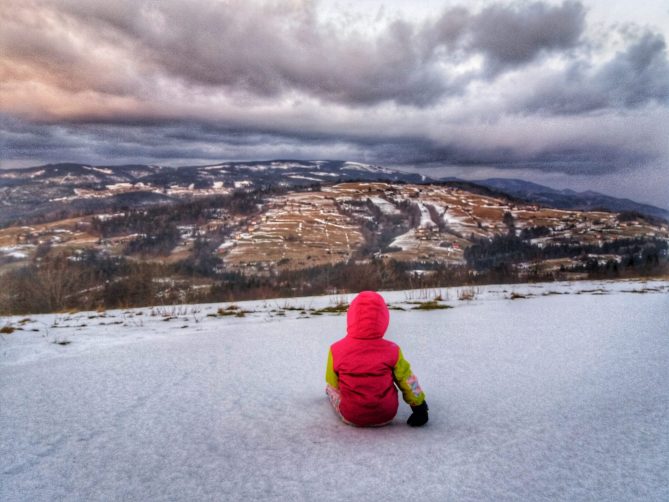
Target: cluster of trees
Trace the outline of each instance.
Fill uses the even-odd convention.
[[[534,227],[529,227],[522,229],[520,234],[520,238],[524,240],[529,240],[549,236],[551,233],[551,228],[544,226],[536,226]]]
[[[89,252],[74,256],[48,251],[41,256],[36,257],[31,264],[5,273],[2,277],[3,287],[0,291],[0,311],[5,314],[10,313],[20,314],[24,313],[61,311],[68,308],[85,307],[95,308],[97,305],[90,304],[83,299],[94,294],[99,295],[104,288],[113,278],[125,275],[132,275],[127,262],[121,259],[102,258],[97,253]]]
[[[397,206],[400,213],[392,214],[385,213],[369,199],[348,201],[346,205],[356,207],[369,214],[373,219],[358,218],[364,242],[356,251],[355,259],[363,259],[380,252],[393,252],[390,244],[396,237],[407,232],[411,228],[419,225],[421,215],[419,207],[413,202],[406,200],[401,201]],[[339,212],[356,219],[358,215],[345,206],[337,203],[337,208]]]
[[[472,283],[477,281],[477,277],[464,266],[452,267],[445,267],[435,264],[401,262],[393,260],[372,259],[367,261],[353,261],[296,270],[285,270],[269,277],[249,276],[238,274],[225,274],[216,282],[207,301],[228,301],[244,299],[317,295],[328,293],[340,293],[367,290],[380,290],[425,288]],[[428,273],[416,273],[416,269],[420,269]]]
[[[258,211],[258,205],[262,203],[265,194],[259,191],[254,192],[235,192],[231,195],[223,196],[214,196],[176,202],[172,204],[153,206],[143,209],[126,209],[122,214],[109,218],[92,218],[92,230],[102,238],[133,233],[148,234],[157,227],[164,227],[170,225],[186,225],[191,224],[202,225],[218,214],[251,215]]]
[[[262,276],[222,271],[220,259],[213,255],[210,242],[199,239],[191,256],[175,264],[139,262],[122,257],[112,257],[93,251],[70,255],[48,251],[29,265],[6,273],[2,276],[3,287],[0,291],[0,314],[19,314],[104,308],[122,308],[151,305],[225,301],[296,296],[375,289],[427,288],[471,284],[507,283],[531,280],[542,281],[556,279],[553,275],[536,271],[520,275],[513,263],[537,251],[527,242],[520,243],[504,235],[487,243],[479,242],[475,251],[467,251],[472,263],[486,263],[486,268],[475,269],[469,266],[444,266],[435,262],[413,263],[376,259],[320,266],[307,269],[276,272]],[[622,262],[601,263],[596,260],[587,261],[571,270],[585,273],[594,278],[650,274],[668,271],[665,241],[647,242],[630,240],[625,244],[631,252]],[[194,283],[209,284],[210,288],[193,288]]]
[[[502,235],[497,235],[491,239],[487,238],[482,238],[474,239],[474,243],[464,251],[464,256],[469,266],[476,270],[481,271],[495,268],[502,264],[511,264],[538,259],[542,250],[538,247],[518,237],[512,233]]]
[[[513,264],[559,258],[586,258],[590,255],[617,255],[623,257],[621,262],[614,260],[603,266],[597,259],[583,260],[588,265],[578,266],[573,270],[598,273],[600,268],[610,271],[620,271],[624,269],[632,269],[643,273],[647,273],[666,265],[668,248],[667,240],[652,238],[632,238],[620,239],[600,244],[585,244],[577,242],[568,242],[540,247],[531,243],[527,239],[542,234],[541,226],[536,229],[529,229],[519,237],[512,233],[496,236],[491,239],[475,239],[473,245],[466,249],[464,255],[469,267],[480,272],[486,272],[503,269],[511,271]]]
[[[135,254],[157,256],[168,256],[177,245],[180,239],[180,233],[176,225],[169,223],[157,227],[131,240],[125,247],[124,254],[129,255]]]
[[[52,253],[26,266],[5,273],[2,277],[3,287],[0,291],[0,314],[21,314],[75,310],[93,310],[101,308],[123,308],[136,306],[169,304],[200,301],[202,297],[193,294],[191,277],[180,275],[174,265],[149,262],[138,262],[122,257],[112,257],[93,251],[72,255]]]
[[[102,239],[123,235],[138,234],[125,246],[124,255],[136,254],[154,256],[167,256],[179,242],[180,238],[179,226],[194,225],[202,225],[216,216],[227,215],[252,215],[256,213],[266,193],[261,191],[246,192],[240,191],[227,196],[215,196],[182,201],[173,204],[156,206],[143,209],[130,209],[110,218],[92,218],[92,230]],[[219,230],[218,235],[219,239],[231,231],[230,226],[224,225]]]

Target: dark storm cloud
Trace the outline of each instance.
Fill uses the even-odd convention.
[[[669,157],[664,124],[668,126],[669,68],[664,37],[656,30],[590,28],[588,13],[581,2],[548,3],[544,2],[489,3],[483,7],[444,7],[421,21],[414,18],[367,20],[347,27],[312,1],[199,1],[5,0],[0,13],[0,106],[2,163],[70,161],[104,164],[131,162],[179,165],[237,159],[298,158],[335,158],[407,166],[487,166],[597,175],[651,162],[659,165]]]
[[[50,162],[71,161],[96,164],[125,163],[159,163],[172,166],[219,161],[227,159],[254,160],[266,158],[296,158],[311,159],[323,157],[322,153],[330,151],[337,158],[346,158],[360,154],[358,148],[365,144],[371,145],[364,138],[358,143],[341,138],[339,148],[332,148],[333,137],[309,132],[292,136],[273,131],[253,129],[235,130],[227,126],[203,122],[175,121],[168,124],[155,121],[118,123],[38,124],[0,114],[0,145],[4,159],[12,159],[15,163],[36,158],[35,165]],[[0,161],[0,168],[9,168],[14,166]]]
[[[470,48],[483,52],[487,59],[488,69],[493,75],[507,68],[529,63],[543,53],[568,49],[577,45],[585,27],[585,12],[582,4],[574,2],[566,2],[559,6],[551,6],[541,3],[534,3],[518,9],[501,6],[494,6],[487,8],[474,18],[472,23]]]
[[[616,54],[612,59],[598,67],[593,67],[582,62],[573,62],[565,71],[545,78],[536,83],[528,96],[523,96],[521,101],[517,105],[522,112],[574,115],[609,108],[615,109],[636,108],[650,104],[666,105],[669,101],[669,61],[664,38],[658,34],[646,32],[623,51]]]
[[[451,50],[464,52],[465,54],[480,53],[486,58],[486,74],[490,76],[495,75],[505,70],[529,63],[543,54],[570,49],[578,44],[585,28],[585,11],[583,5],[577,2],[566,2],[559,6],[552,6],[538,2],[530,4],[494,5],[486,8],[475,15],[463,8],[447,9],[424,35],[436,45],[442,43]]]
[[[566,145],[550,146],[528,154],[518,149],[487,144],[483,141],[474,145],[463,145],[461,141],[437,142],[415,135],[396,136],[343,134],[338,137],[338,148],[332,148],[333,136],[309,131],[289,135],[274,131],[258,129],[235,130],[220,124],[186,121],[165,124],[155,123],[39,125],[4,116],[0,122],[3,149],[15,159],[42,159],[41,163],[63,161],[104,164],[125,162],[158,163],[175,166],[196,163],[216,162],[228,159],[249,160],[280,158],[310,159],[319,158],[342,158],[381,164],[423,166],[437,165],[486,166],[502,169],[517,168],[562,172],[568,174],[601,174],[624,169],[633,164],[644,163],[654,159],[654,153],[612,139],[608,141],[588,140],[577,148]]]
[[[57,2],[57,9],[46,4],[45,8],[55,10],[55,15],[65,16],[82,35],[90,34],[93,43],[113,45],[119,42],[132,54],[133,62],[148,79],[164,74],[180,79],[183,83],[238,91],[263,97],[297,91],[329,101],[345,103],[372,104],[384,101],[420,106],[433,102],[450,87],[444,76],[435,68],[432,54],[417,50],[417,27],[402,21],[391,23],[375,39],[354,33],[345,33],[336,27],[318,20],[313,6],[291,7],[282,3],[222,2],[200,2],[195,9],[191,3],[170,1],[148,4],[120,1],[104,4],[93,2]],[[44,62],[55,61],[59,71],[83,73],[88,65],[72,60],[72,41],[62,40],[40,29],[25,34],[33,41],[23,41],[18,27],[4,40],[7,54],[22,61],[28,54],[32,61]],[[98,82],[82,74],[82,80],[98,90],[108,91],[114,87],[105,80]],[[123,80],[108,74],[109,80],[123,90]],[[44,67],[48,72],[55,65],[47,63]]]
[[[470,80],[483,76],[475,73],[455,78],[443,70],[442,63],[455,63],[478,53],[485,57],[487,77],[529,62],[546,52],[566,50],[577,43],[584,27],[584,9],[580,3],[567,2],[557,7],[539,3],[489,7],[476,14],[464,8],[444,9],[436,22],[420,24],[399,20],[390,23],[372,37],[353,31],[347,31],[318,18],[314,5],[308,2],[292,7],[285,3],[223,2],[199,2],[196,9],[187,1],[144,3],[129,1],[101,2],[80,1],[36,2],[43,5],[39,15],[28,22],[24,7],[17,7],[15,16],[6,11],[2,44],[5,56],[33,66],[35,71],[64,89],[79,90],[89,87],[104,93],[141,95],[142,84],[167,74],[185,83],[247,93],[259,96],[277,96],[296,91],[327,101],[353,105],[371,105],[384,102],[423,107],[436,102],[444,96],[461,94]],[[129,68],[120,64],[122,55],[108,61],[115,66],[105,68],[105,60],[113,51],[121,51],[132,59]],[[54,18],[67,25],[74,36],[51,29]]]
[[[644,164],[656,160],[657,155],[631,145],[603,141],[589,140],[574,148],[568,145],[548,146],[533,153],[527,153],[515,148],[490,146],[483,143],[475,146],[466,146],[458,142],[447,144],[433,142],[420,138],[397,138],[389,142],[377,142],[367,148],[375,162],[383,164],[422,166],[440,166],[449,165],[479,167],[491,167],[499,169],[528,169],[549,172],[559,172],[570,175],[579,174],[597,175],[618,172],[634,165]]]

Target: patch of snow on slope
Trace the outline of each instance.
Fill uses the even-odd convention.
[[[389,169],[378,166],[372,166],[372,165],[355,162],[348,162],[348,161],[344,163],[344,169],[350,170],[363,171],[367,172],[376,173],[374,172],[389,174],[393,172]]]
[[[274,169],[281,169],[285,170],[290,169],[312,169],[315,167],[309,162],[302,163],[292,162],[272,162],[270,166]]]
[[[266,165],[255,165],[239,164],[234,166],[238,169],[241,169],[253,172],[263,172],[268,170],[270,168]],[[276,167],[273,164],[272,167]]]
[[[31,249],[36,246],[31,244],[25,244],[27,245],[5,246],[0,246],[0,253],[10,257],[22,259],[27,257],[29,255],[25,251]]]
[[[382,213],[389,215],[399,214],[400,212],[395,205],[383,198],[378,196],[372,196],[368,197],[372,203],[380,209]]]
[[[4,255],[11,258],[20,259],[24,259],[28,257],[28,254],[25,253],[20,251],[7,251],[1,248],[0,247],[0,252],[4,253]]]
[[[419,227],[431,227],[435,225],[431,218],[430,213],[425,204],[419,202],[417,204],[420,210],[421,215]]]
[[[83,166],[84,169],[90,170],[104,174],[108,175],[112,175],[115,173],[110,169],[106,168],[102,168],[91,166]]]
[[[234,186],[236,189],[249,187],[253,185],[253,182],[249,180],[242,180],[238,181],[234,181]]]
[[[409,250],[414,248],[416,244],[415,232],[412,228],[411,230],[394,238],[388,247],[397,247],[405,251]]]

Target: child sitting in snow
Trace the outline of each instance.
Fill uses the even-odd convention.
[[[332,345],[328,354],[326,373],[326,392],[335,410],[345,423],[358,426],[378,426],[390,423],[397,413],[398,403],[397,385],[402,392],[404,401],[411,406],[413,412],[406,423],[412,426],[423,426],[428,420],[428,408],[423,391],[398,345],[383,338],[389,323],[389,311],[383,298],[377,292],[363,291],[353,300],[347,312],[347,336]]]

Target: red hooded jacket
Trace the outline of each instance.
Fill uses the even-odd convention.
[[[383,338],[389,323],[389,311],[383,298],[377,293],[370,291],[364,291],[355,298],[348,309],[347,318],[347,336],[332,345],[330,349],[326,379],[329,385],[339,389],[341,397],[339,411],[347,421],[360,426],[376,425],[388,422],[396,415],[398,407],[398,397],[396,385],[400,386],[405,401],[412,406],[420,405],[426,398],[412,372],[409,364],[403,357],[398,345]]]

